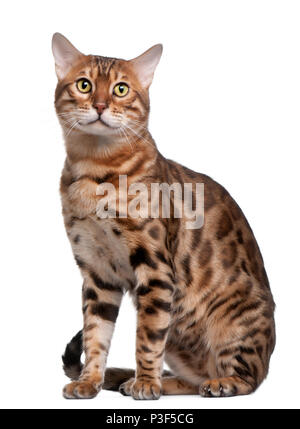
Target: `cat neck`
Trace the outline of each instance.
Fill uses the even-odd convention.
[[[87,134],[77,130],[69,136],[65,136],[65,142],[68,162],[73,163],[88,160],[93,161],[98,164],[105,164],[107,167],[110,163],[115,164],[119,158],[121,159],[128,160],[131,158],[136,157],[137,153],[144,155],[146,159],[155,158],[158,152],[154,141],[149,131],[148,130],[144,130],[137,135],[126,136],[116,135],[114,138],[110,137]]]

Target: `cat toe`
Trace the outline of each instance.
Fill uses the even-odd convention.
[[[121,384],[119,388],[119,391],[122,395],[126,396],[130,396],[131,394],[131,392],[132,386],[134,382],[134,378],[132,378],[127,381]]]
[[[63,396],[67,399],[90,399],[95,397],[98,393],[100,389],[95,387],[94,383],[90,382],[82,382],[76,381],[68,384],[64,387],[63,392]]]

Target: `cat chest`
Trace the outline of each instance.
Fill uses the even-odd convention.
[[[100,272],[104,282],[121,283],[125,289],[130,288],[134,282],[135,276],[131,267],[129,258],[130,252],[127,243],[113,219],[98,219],[95,217],[88,217],[84,219],[73,219],[73,225],[69,229],[68,234],[72,247],[76,262],[83,271],[88,273],[95,272]]]

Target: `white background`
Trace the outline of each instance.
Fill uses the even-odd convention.
[[[299,351],[300,293],[299,270],[299,187],[300,43],[300,2],[287,0],[185,1],[166,0],[136,1],[75,1],[6,1],[1,3],[1,65],[0,69],[1,107],[1,296],[0,300],[1,354],[0,406],[14,408],[273,408],[300,407]],[[256,393],[246,397],[207,399],[195,396],[163,397],[158,401],[138,402],[117,393],[103,391],[96,399],[84,401],[68,401],[62,398],[61,389],[67,381],[62,371],[60,358],[66,343],[81,327],[81,278],[73,259],[63,226],[58,188],[60,173],[65,159],[61,132],[53,107],[56,79],[50,46],[52,33],[56,31],[62,32],[83,52],[128,59],[136,56],[159,41],[164,44],[164,53],[151,90],[152,107],[150,129],[162,153],[195,170],[208,174],[227,188],[244,211],[253,228],[264,257],[276,304],[277,344],[271,363],[269,376]],[[126,298],[117,324],[108,365],[134,367],[135,311],[130,301]]]

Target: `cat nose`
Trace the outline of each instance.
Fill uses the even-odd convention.
[[[98,114],[101,115],[107,106],[105,103],[94,103],[93,107],[97,110]]]

